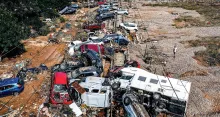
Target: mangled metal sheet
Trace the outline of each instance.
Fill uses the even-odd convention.
[[[73,82],[72,86],[73,86],[75,90],[79,92],[81,94],[85,93],[86,92],[85,89],[80,86],[77,82]]]
[[[77,117],[81,115],[82,115],[82,113],[81,109],[77,106],[75,102],[71,104],[68,106],[72,109],[72,113],[73,111],[76,116]]]

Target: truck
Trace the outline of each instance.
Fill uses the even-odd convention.
[[[93,50],[102,55],[106,54],[105,53],[105,49],[103,44],[91,43],[87,43],[89,44],[84,44],[80,46],[80,49],[82,53],[86,51],[88,49],[89,49]]]
[[[79,83],[81,87],[82,87],[87,91],[81,95],[82,101],[82,102],[88,106],[93,107],[102,108],[106,108],[110,107],[111,101],[111,99],[110,101],[112,95],[111,86],[107,83],[105,83],[107,79],[107,78],[98,77],[90,76],[88,77],[87,77],[80,83]]]
[[[106,3],[106,0],[99,0],[97,4],[100,5],[102,5]]]
[[[105,27],[105,23],[95,23],[85,22],[83,25],[83,29],[86,29],[91,31],[100,30],[104,29]]]

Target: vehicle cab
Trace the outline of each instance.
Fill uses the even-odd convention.
[[[72,8],[79,9],[80,8],[78,4],[71,4],[70,8],[71,7]]]
[[[1,78],[0,81],[0,97],[11,95],[15,95],[15,96],[19,94],[19,93],[23,91],[24,87],[24,82],[21,78],[15,77],[17,78],[6,78],[2,80]]]
[[[137,71],[135,70],[131,70],[129,66],[128,68],[124,68],[119,71],[120,76],[119,74],[118,76],[120,77],[115,77],[117,78],[113,80],[113,89],[116,89],[121,88],[122,90],[126,90],[128,86],[129,86],[131,81],[133,77]]]
[[[105,23],[95,23],[85,22],[83,25],[83,29],[87,29],[91,31],[97,30],[101,30],[101,29],[105,28]]]
[[[89,76],[91,77],[86,77],[80,84],[80,86],[84,88],[87,91],[81,95],[82,101],[82,102],[88,106],[93,107],[105,108],[109,107],[111,103],[110,101],[112,94],[111,90],[111,86],[104,83],[106,79],[107,78],[97,77]]]
[[[115,11],[116,14],[121,15],[128,15],[128,10],[126,9],[119,9]]]
[[[138,31],[138,27],[136,23],[126,22],[122,23],[121,24],[120,22],[119,27],[126,29],[124,30],[130,30],[128,31],[133,30]]]
[[[100,56],[96,51],[89,49],[87,50],[81,54],[82,58],[83,61],[85,65],[91,66],[95,66],[99,69],[100,69],[101,72],[103,70],[103,66],[101,57]]]
[[[69,88],[68,83],[67,74],[63,72],[55,72],[52,77],[51,89],[50,90],[50,103],[55,105],[58,104],[64,104],[68,105],[72,103],[72,101],[69,95],[68,90]]]
[[[80,41],[74,41],[69,43],[68,46],[68,54],[71,56],[73,56],[77,50],[79,50],[81,45],[88,43],[91,43],[93,41],[89,40],[84,42]]]
[[[100,4],[100,8],[106,7],[110,7],[111,5],[109,3],[105,3],[101,5]]]
[[[112,6],[119,6],[118,1],[114,1],[109,4]]]
[[[86,67],[82,67],[75,70],[71,72],[68,72],[67,75],[69,80],[69,84],[71,84],[75,81],[78,81],[85,77],[90,76],[100,76],[100,72],[96,67],[92,66],[88,66]]]
[[[89,49],[96,51],[96,52],[101,54],[104,55],[105,49],[103,44],[100,44],[96,43],[98,44],[94,43],[88,43],[90,44],[85,44],[81,45],[80,49],[81,47],[81,52],[83,52]]]
[[[104,21],[110,19],[114,19],[115,17],[115,13],[113,12],[106,12],[108,13],[103,13],[96,16],[96,20],[100,21]]]
[[[99,0],[97,4],[100,5],[102,5],[106,3],[106,0]]]
[[[103,37],[103,42],[105,43],[109,43],[110,41],[114,41],[114,42],[119,44],[120,45],[128,45],[129,44],[129,40],[122,35],[118,34],[108,34]]]
[[[109,11],[110,10],[110,6],[105,6],[101,7],[97,10],[98,12],[105,11]]]

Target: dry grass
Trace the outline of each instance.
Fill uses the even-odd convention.
[[[190,70],[192,71],[188,71],[180,75],[180,77],[194,76],[207,76],[208,74],[208,72],[204,70]]]
[[[195,47],[202,46],[206,47],[206,50],[205,51],[201,51],[195,52],[195,56],[193,58],[200,62],[202,65],[207,66],[220,66],[220,37],[204,37],[199,40],[182,41],[181,43],[184,44],[189,47]]]
[[[171,2],[169,3],[152,4],[145,4],[142,6],[162,6],[175,7],[179,7],[189,10],[195,10],[202,15],[206,16],[205,17],[206,23],[200,23],[199,21],[195,23],[199,23],[198,24],[194,26],[220,26],[220,12],[219,14],[220,7],[218,6],[216,6],[208,4],[204,4],[190,3],[181,2],[177,2],[173,3]],[[192,20],[196,20],[192,22],[193,24],[198,20],[194,19]]]
[[[208,23],[205,22],[200,20],[199,18],[194,18],[191,16],[181,16],[177,18],[174,20],[174,26],[176,26],[176,28],[190,27],[195,26],[208,26]]]

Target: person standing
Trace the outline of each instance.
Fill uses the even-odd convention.
[[[177,47],[175,43],[173,50],[174,58],[175,58],[177,50]]]

